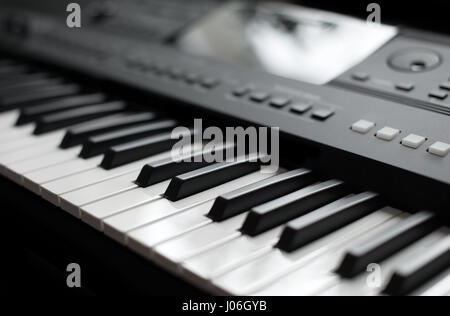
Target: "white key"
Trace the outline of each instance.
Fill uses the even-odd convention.
[[[42,196],[53,203],[59,204],[62,209],[77,217],[81,217],[80,207],[89,204],[106,199],[115,195],[118,195],[124,192],[137,188],[138,186],[132,182],[137,178],[138,172],[132,172],[120,176],[79,189],[60,196],[56,195],[57,200],[52,200],[55,196],[54,194],[50,194],[45,190],[42,191]]]
[[[4,145],[5,144],[11,143],[16,140],[23,139],[30,137],[36,137],[31,134],[34,130],[35,126],[36,125],[32,124],[31,125],[27,125],[19,127],[11,127],[3,129],[0,134],[0,144]]]
[[[152,202],[111,217],[104,220],[104,230],[106,234],[122,243],[126,243],[126,233],[141,226],[151,223],[162,218],[167,217],[204,202],[210,200],[212,206],[214,199],[220,195],[236,189],[272,176],[272,174],[264,173],[258,171],[223,184],[202,192],[174,202],[164,199]]]
[[[155,247],[153,250],[152,258],[159,264],[168,268],[174,271],[178,271],[179,267],[179,263],[193,256],[218,246],[239,236],[240,232],[238,230],[242,225],[248,213],[244,213],[220,223],[213,223],[163,243]]]
[[[330,296],[351,296],[355,295],[360,296],[371,296],[379,294],[385,287],[389,281],[396,267],[415,258],[420,257],[421,254],[438,241],[444,239],[446,234],[443,230],[438,230],[407,247],[383,262],[379,263],[382,272],[379,287],[375,287],[367,283],[367,275],[362,275],[350,280],[339,280],[329,289],[320,294],[323,295]],[[320,273],[315,275],[320,278]],[[342,257],[345,253],[345,250],[342,254]]]
[[[450,293],[450,269],[449,269],[437,277],[435,279],[433,282],[431,282],[419,290],[414,293],[413,295],[422,296],[448,296]]]
[[[20,111],[18,110],[13,110],[1,114],[0,117],[0,129],[8,128],[13,127],[20,114]]]
[[[22,139],[12,141],[2,145],[0,149],[0,162],[3,162],[5,160],[4,155],[12,154],[15,151],[31,146],[36,147],[47,144],[52,144],[56,147],[62,139],[64,135],[65,131],[58,131],[50,133],[39,136],[26,137]]]
[[[48,143],[31,145],[28,146],[19,150],[15,150],[11,152],[6,154],[0,155],[0,162],[4,168],[9,164],[23,161],[28,160],[31,158],[40,156],[58,150],[55,142],[52,141]]]
[[[82,220],[96,229],[103,231],[103,219],[107,217],[124,211],[129,209],[161,198],[161,194],[165,192],[171,180],[168,180],[145,188],[136,188],[110,197],[84,206],[80,207],[80,215]]]
[[[142,167],[146,164],[166,158],[170,156],[170,152],[164,152],[120,167],[107,170],[100,167],[75,174],[58,180],[52,181],[42,185],[42,197],[57,205],[60,203],[60,198],[64,198],[65,201],[78,207],[112,195],[116,192],[118,193],[124,191],[124,189],[118,191],[108,189],[108,184],[105,184],[105,190],[101,193],[97,191],[98,195],[90,194],[88,187],[121,176],[132,173],[129,177],[131,177],[127,184],[126,188],[134,188],[138,186],[129,187],[139,174]],[[93,200],[92,196],[100,196]],[[97,190],[95,187],[93,190]]]
[[[19,184],[23,184],[23,174],[31,172],[61,163],[69,161],[74,159],[80,151],[81,147],[76,147],[71,149],[65,150],[56,149],[51,152],[44,154],[44,155],[22,161],[8,164],[5,164],[3,174],[14,181]]]
[[[361,235],[366,233],[388,221],[392,220],[400,212],[393,210],[385,210],[383,209],[368,216],[306,246],[292,253],[286,253],[275,248],[269,253],[222,276],[213,280],[213,285],[216,292],[224,294],[245,295],[258,291],[283,276],[305,265],[309,262],[321,255],[323,255]]]
[[[96,168],[101,162],[104,156],[98,156],[86,160],[82,159],[76,159],[63,163],[53,166],[38,170],[24,175],[24,186],[33,192],[40,195],[41,193],[41,189],[40,185],[58,179],[77,173],[85,171],[91,169]]]
[[[225,273],[270,251],[277,241],[282,230],[282,227],[278,227],[255,237],[251,237],[243,235],[220,246],[193,257],[182,263],[183,265],[183,273],[195,282],[203,283],[210,279],[215,278]]]
[[[208,201],[183,212],[155,222],[139,228],[128,233],[127,246],[142,255],[150,258],[150,249],[158,244],[193,230],[206,225],[212,223],[212,220],[205,216],[209,211],[211,207],[211,202]]]

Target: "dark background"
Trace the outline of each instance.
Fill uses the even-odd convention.
[[[349,0],[345,1],[333,0],[292,0],[284,2],[292,2],[343,13],[363,18],[367,17],[366,9],[368,4],[374,2],[379,3],[382,8],[382,22],[390,24],[403,25],[424,30],[436,31],[450,35],[450,1],[444,0],[410,1],[388,0]],[[82,6],[87,3],[95,1],[94,0],[1,0],[1,2],[21,6],[25,5],[38,10],[48,10],[64,14],[66,5],[71,2],[77,2]],[[158,0],[161,1],[173,1],[171,0]],[[196,1],[194,0],[184,0],[187,1]],[[119,0],[123,2],[128,0]]]

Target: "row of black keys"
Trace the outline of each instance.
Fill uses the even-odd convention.
[[[89,124],[76,128],[69,128],[74,124],[85,122],[112,114],[125,113],[128,109],[125,101],[112,101],[102,92],[86,92],[79,84],[69,83],[64,79],[34,70],[28,66],[3,59],[0,63],[0,105],[3,110],[20,109],[18,126],[30,123],[36,123],[34,134],[38,135],[69,127],[60,147],[64,149],[83,144],[80,156],[84,159],[105,153],[102,167],[109,169],[141,159],[170,149],[175,141],[170,138],[170,130],[177,126],[176,121],[162,118],[151,112],[136,113],[122,116],[102,124]],[[250,236],[256,236],[273,228],[322,207],[324,211],[301,226],[287,225],[276,247],[291,252],[381,208],[384,204],[377,194],[367,192],[355,195],[349,199],[340,199],[352,193],[343,182],[335,180],[326,181],[314,185],[318,180],[310,170],[296,169],[218,197],[208,216],[218,223],[251,209],[241,231]],[[245,157],[235,162],[217,163],[174,162],[171,158],[144,166],[135,183],[144,187],[173,178],[164,196],[171,201],[179,200],[255,171],[259,169],[259,165]],[[396,226],[393,231],[368,244],[349,251],[338,271],[344,277],[351,278],[363,272],[369,263],[382,261],[437,228],[439,224],[431,213],[419,213]],[[450,255],[448,251],[430,261],[426,269],[418,270],[419,276],[405,278],[398,288],[405,292],[405,284],[416,285],[449,266]],[[204,152],[192,152],[182,158],[193,161]]]

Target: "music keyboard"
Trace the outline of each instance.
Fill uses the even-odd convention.
[[[93,89],[75,79],[40,80],[47,72],[25,62],[3,58],[0,62],[0,82],[6,82],[9,77],[16,78],[13,85],[0,87],[0,171],[6,177],[37,195],[143,257],[188,281],[210,293],[232,295],[449,295],[450,235],[444,220],[434,213],[423,211],[414,214],[391,206],[378,193],[365,190],[334,177],[326,177],[307,166],[287,164],[274,173],[262,172],[260,163],[251,161],[247,155],[238,161],[217,163],[174,162],[171,149],[175,142],[171,131],[182,123],[178,118],[100,89]],[[376,285],[367,282],[367,273],[374,263],[380,266],[383,276]],[[212,151],[200,143],[195,143],[182,157],[192,157]],[[224,151],[228,148],[226,144],[215,150]]]

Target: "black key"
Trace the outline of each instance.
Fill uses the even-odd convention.
[[[61,143],[60,148],[70,148],[81,144],[86,141],[90,137],[92,136],[111,132],[141,124],[146,123],[153,121],[157,116],[153,113],[142,113],[129,115],[125,115],[118,117],[114,117],[102,123],[95,122],[91,124],[87,123],[86,125],[69,129],[65,135]]]
[[[104,158],[101,164],[101,167],[108,170],[160,153],[170,150],[179,140],[173,137],[172,132],[157,135],[134,142],[125,144],[110,148],[105,154]]]
[[[429,233],[435,229],[437,224],[435,216],[429,212],[420,212],[407,218],[372,237],[370,240],[365,241],[350,248],[347,252],[342,262],[336,272],[345,278],[352,278],[365,271],[368,265],[375,262],[379,263],[403,248],[408,246]]]
[[[384,293],[390,295],[401,296],[410,294],[424,284],[450,267],[450,236],[448,236],[424,253],[419,257],[413,258],[408,262],[401,266],[396,270],[384,291]]]
[[[107,96],[102,93],[95,93],[91,94],[72,96],[66,97],[53,100],[49,101],[37,106],[29,107],[22,109],[19,117],[16,123],[16,126],[20,126],[31,122],[43,116],[67,110],[105,102]]]
[[[251,236],[255,236],[290,220],[303,215],[334,201],[348,194],[347,188],[342,181],[335,180],[331,180],[325,182],[313,185],[261,205],[252,208],[241,229],[243,233]]]
[[[323,207],[317,210],[303,216],[288,223],[283,231],[279,241],[277,247],[285,251],[290,252],[294,251],[349,224],[379,209],[383,206],[383,202],[376,193],[369,192],[365,192],[360,194],[344,198]]]
[[[119,101],[113,102],[83,108],[70,110],[48,115],[41,118],[36,121],[36,127],[34,131],[34,135],[41,135],[41,134],[53,131],[73,125],[112,114],[121,112],[126,110],[126,103]]]
[[[169,179],[175,176],[195,170],[199,169],[208,165],[210,165],[214,162],[207,162],[204,158],[205,153],[212,153],[212,148],[201,151],[194,151],[188,154],[181,156],[182,161],[176,161],[171,157],[145,165],[142,169],[135,183],[142,187],[146,187]],[[223,146],[220,148],[215,148],[214,152],[226,150],[229,146]]]
[[[64,82],[61,78],[44,78],[42,79],[32,80],[24,82],[4,85],[0,86],[0,96],[7,96],[34,91],[51,86],[60,85]]]
[[[176,201],[206,190],[243,176],[260,169],[259,162],[251,161],[252,156],[248,156],[244,158],[239,158],[232,162],[224,162],[218,163],[174,177],[171,181],[164,195],[169,201]]]
[[[112,132],[101,135],[91,137],[88,141],[85,142],[79,156],[85,159],[93,157],[97,155],[105,153],[109,148],[109,147],[130,142],[165,132],[176,127],[176,122],[172,120],[163,120],[147,124],[143,124],[125,129]]]
[[[236,190],[218,197],[215,201],[207,216],[217,222],[222,221],[246,211],[253,207],[290,193],[313,183],[314,179],[311,170],[302,169],[298,169],[283,173]]]
[[[34,105],[38,103],[43,101],[61,97],[73,95],[78,93],[81,91],[81,87],[75,84],[65,84],[67,85],[62,85],[40,89],[32,92],[11,96],[4,97],[0,97],[0,112],[5,111],[16,108],[22,108]]]

